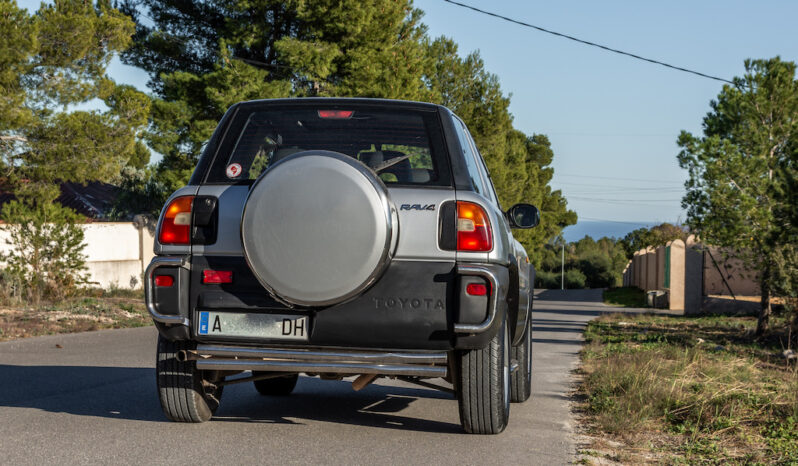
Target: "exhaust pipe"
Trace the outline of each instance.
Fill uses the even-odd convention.
[[[359,391],[366,387],[366,386],[370,384],[377,378],[378,374],[362,374],[356,378],[352,383],[352,387],[354,391]]]

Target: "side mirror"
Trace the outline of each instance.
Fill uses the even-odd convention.
[[[538,225],[540,221],[540,212],[536,207],[530,204],[520,203],[513,206],[507,211],[506,215],[510,223],[511,228],[527,229],[532,228]]]

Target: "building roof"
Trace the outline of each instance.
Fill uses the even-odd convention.
[[[97,181],[88,182],[85,186],[79,183],[65,182],[60,185],[61,193],[56,200],[64,206],[71,208],[81,215],[90,220],[106,220],[117,199],[122,192],[121,188],[110,184]],[[8,202],[17,198],[14,194],[3,189],[0,193],[0,208]]]

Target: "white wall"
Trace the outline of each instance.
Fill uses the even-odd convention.
[[[139,228],[132,222],[99,222],[83,224],[86,246],[83,253],[87,256],[86,264],[89,280],[104,288],[115,286],[122,288],[142,288],[142,274],[153,256],[153,234],[145,227]],[[9,235],[4,226],[0,228],[0,252],[8,252],[11,247],[7,242]]]

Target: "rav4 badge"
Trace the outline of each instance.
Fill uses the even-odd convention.
[[[411,205],[409,204],[403,204],[400,206],[400,210],[407,211],[413,210],[422,211],[435,211],[435,204],[430,204],[426,205],[416,204]]]

